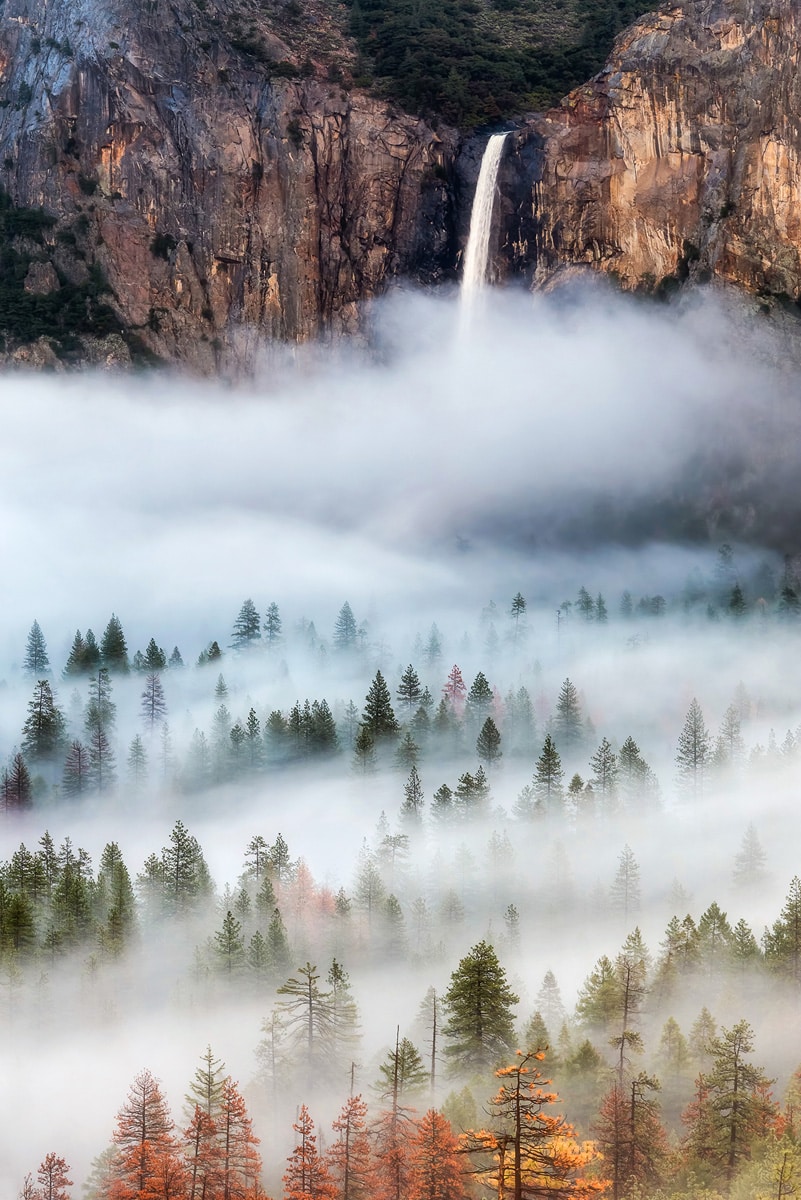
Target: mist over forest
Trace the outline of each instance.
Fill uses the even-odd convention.
[[[330,1196],[345,1196],[332,1123],[353,1095],[363,1095],[376,1147],[440,1110],[479,1175],[452,1180],[453,1196],[498,1194],[497,1142],[480,1141],[501,1068],[529,1050],[561,1099],[543,1104],[604,1150],[563,1169],[579,1196],[608,1185],[616,1196],[775,1195],[774,1171],[799,1162],[793,1119],[800,1059],[801,892],[794,828],[801,722],[795,665],[801,634],[797,493],[799,416],[796,369],[767,325],[756,355],[742,336],[743,314],[718,298],[662,310],[598,292],[545,297],[494,295],[465,339],[451,297],[398,293],[374,308],[374,346],[268,356],[255,379],[225,386],[173,376],[5,376],[1,460],[5,617],[0,634],[0,999],[6,1031],[0,1099],[0,1193],[15,1197],[50,1151],[63,1156],[89,1197],[115,1196],[109,1147],[131,1082],[152,1071],[182,1136],[192,1118],[192,1081],[234,1081],[251,1116],[263,1167],[230,1195],[295,1194],[283,1177],[307,1105],[328,1161]],[[459,1027],[460,991],[478,954],[495,957],[509,994],[479,1050]],[[729,1125],[713,1084],[734,1030],[750,1067],[747,1115]],[[620,1096],[643,1102],[628,1142],[613,1133]],[[360,1193],[391,1197],[391,1179]],[[643,1166],[639,1138],[657,1149]]]

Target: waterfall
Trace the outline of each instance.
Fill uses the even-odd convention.
[[[500,162],[507,133],[491,135],[484,151],[472,208],[469,234],[465,254],[461,294],[463,305],[469,305],[474,296],[484,286],[489,256],[489,244],[497,178]]]

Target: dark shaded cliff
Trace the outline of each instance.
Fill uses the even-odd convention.
[[[436,277],[450,255],[449,206],[443,165],[453,156],[455,139],[343,85],[350,54],[329,14],[320,13],[317,45],[313,7],[284,23],[299,34],[295,45],[278,38],[282,13],[207,0],[7,0],[0,16],[0,183],[15,206],[42,210],[53,219],[40,223],[34,239],[17,237],[10,243],[24,320],[25,295],[70,297],[92,280],[95,295],[115,316],[133,352],[188,363],[202,371],[214,370],[232,352],[241,357],[248,334],[293,340],[357,326],[356,305],[394,273]],[[126,358],[128,351],[113,339],[108,353]],[[70,353],[69,340],[55,341],[54,354]],[[46,361],[49,348],[39,342],[33,357]],[[115,323],[104,318],[97,332],[105,334]],[[88,352],[103,358],[107,343]]]

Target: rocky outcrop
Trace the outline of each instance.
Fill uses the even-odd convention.
[[[436,275],[450,255],[449,205],[443,167],[453,154],[454,139],[347,86],[350,49],[329,11],[306,3],[301,20],[281,8],[221,0],[8,0],[0,11],[0,184],[16,206],[42,209],[56,219],[29,249],[25,287],[32,291],[84,284],[93,267],[121,329],[145,352],[208,372],[227,358],[247,356],[249,342],[260,338],[305,339],[326,329],[354,329],[357,301],[378,291],[392,274]]]
[[[801,294],[801,11],[795,0],[682,0],[644,18],[619,38],[604,72],[568,97],[559,108],[523,124],[504,170],[503,256],[508,270],[526,270],[540,285],[561,267],[583,265],[608,273],[628,288],[669,288],[689,276],[721,278],[758,293],[797,299]]]

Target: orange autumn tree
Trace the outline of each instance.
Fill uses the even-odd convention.
[[[260,1183],[262,1165],[260,1156],[256,1148],[260,1139],[253,1133],[252,1122],[237,1084],[229,1076],[223,1083],[219,1113],[217,1117],[219,1148],[220,1186],[218,1192],[220,1200],[257,1200],[264,1195]]]
[[[326,1162],[335,1187],[338,1200],[369,1200],[371,1193],[371,1155],[369,1139],[366,1131],[367,1105],[360,1095],[350,1096],[331,1128],[337,1136],[326,1154]]]
[[[39,1185],[34,1194],[38,1200],[68,1200],[68,1191],[73,1185],[68,1175],[70,1169],[65,1159],[51,1152],[45,1158],[38,1168],[37,1177]]]
[[[325,1161],[318,1152],[314,1124],[306,1106],[302,1104],[297,1122],[292,1126],[299,1138],[297,1145],[287,1161],[287,1169],[283,1177],[285,1200],[337,1200],[337,1189],[330,1176]]]
[[[108,1200],[172,1200],[185,1194],[186,1172],[179,1146],[174,1135],[174,1123],[157,1081],[147,1069],[136,1076],[125,1102],[117,1115],[117,1125],[113,1137],[115,1149],[112,1166],[113,1181],[109,1189]]]
[[[419,1122],[411,1142],[411,1173],[407,1200],[465,1200],[464,1173],[464,1163],[459,1152],[459,1143],[447,1119],[439,1112],[432,1108],[427,1111]]]
[[[543,1078],[535,1064],[545,1058],[541,1051],[525,1053],[518,1051],[516,1062],[495,1072],[502,1084],[491,1102],[492,1128],[467,1131],[460,1139],[460,1149],[476,1158],[475,1174],[495,1191],[499,1199],[523,1200],[552,1194],[568,1200],[586,1200],[607,1189],[608,1181],[584,1177],[583,1171],[601,1157],[593,1142],[579,1142],[572,1127],[561,1114],[551,1114],[545,1110],[559,1100],[557,1093],[543,1090],[551,1081]]]

